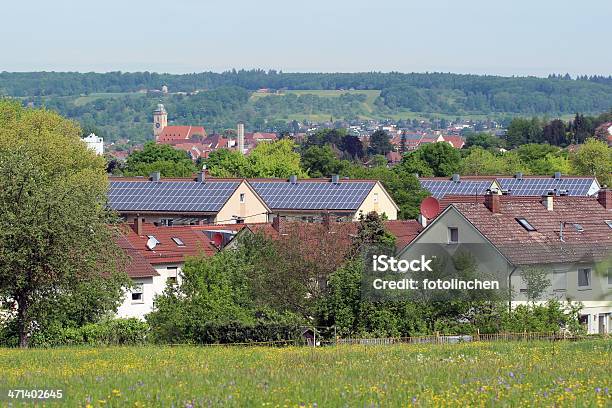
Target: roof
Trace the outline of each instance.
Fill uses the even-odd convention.
[[[423,229],[423,228],[419,222],[415,220],[394,220],[390,221],[385,221],[384,224],[389,233],[390,233],[396,237],[396,248],[400,250],[413,241],[416,237]]]
[[[522,195],[541,196],[546,194],[551,191],[559,192],[564,191],[571,196],[588,196],[592,186],[595,181],[595,177],[565,176],[556,177],[536,176],[528,177],[496,177],[502,190],[507,190],[510,195]]]
[[[148,179],[122,180],[114,178],[110,182],[110,186],[108,195],[110,207],[116,211],[125,212],[137,211],[184,212],[218,212],[238,187],[243,180],[237,179],[230,180],[224,179],[208,179],[204,182],[190,181],[186,179],[179,181],[164,179],[160,181],[149,181]]]
[[[200,231],[190,226],[159,226],[149,223],[142,223],[142,235],[137,234],[135,226],[132,224],[124,228],[126,234],[125,237],[136,251],[149,263],[153,265],[160,264],[184,263],[185,257],[202,255],[211,256],[217,251],[211,244],[209,239]],[[153,237],[159,242],[152,250],[147,247],[148,237]]]
[[[523,198],[500,196],[500,213],[493,213],[482,203],[456,203],[451,206],[458,211],[514,265],[521,265],[549,263],[578,262],[591,259],[598,259],[610,253],[612,246],[612,228],[605,222],[612,219],[612,210],[604,208],[594,197],[553,197],[553,210],[549,211],[537,198]],[[516,219],[524,218],[534,227],[535,231],[528,231]],[[561,238],[561,226],[563,222],[563,242]],[[574,224],[578,224],[582,228],[581,232]]]
[[[492,186],[494,179],[492,178],[467,179],[462,177],[459,181],[454,181],[447,178],[446,179],[432,178],[420,178],[419,180],[422,187],[427,190],[436,198],[442,198],[448,194],[473,195],[484,195]]]
[[[170,142],[178,140],[189,140],[192,136],[199,135],[206,138],[206,132],[203,126],[166,126],[158,136],[155,140],[159,143]]]
[[[159,276],[159,274],[145,258],[130,242],[125,235],[119,235],[116,239],[117,243],[125,252],[128,258],[125,266],[126,272],[130,278],[146,277]]]
[[[368,181],[342,180],[336,183],[328,181],[298,181],[294,183],[284,180],[269,180],[265,181],[248,181],[255,191],[272,210],[278,209],[299,210],[341,210],[354,211],[359,208],[376,183],[375,181]]]

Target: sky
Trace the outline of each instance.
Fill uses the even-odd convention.
[[[258,68],[281,70],[287,72],[361,72],[365,71],[446,72],[504,75],[527,75],[544,76],[555,73],[612,75],[612,0],[388,0],[311,0],[301,1],[279,0],[147,0],[53,0],[3,1],[0,28],[0,71],[148,71],[178,73]]]

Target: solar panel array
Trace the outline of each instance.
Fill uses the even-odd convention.
[[[491,188],[492,181],[480,180],[462,180],[458,181],[448,180],[431,180],[421,179],[420,182],[422,187],[430,192],[433,197],[440,199],[447,195],[481,195],[485,194],[487,190]]]
[[[270,182],[262,181],[250,183],[255,190],[271,209],[297,209],[314,210],[318,209],[339,210],[357,210],[373,187],[375,182],[344,182],[339,183],[323,182],[300,182],[296,183],[282,182]]]
[[[116,211],[153,211],[176,212],[215,212],[220,210],[241,182],[238,181],[208,182],[202,183],[190,181],[180,182],[151,182],[129,181],[111,181],[109,192],[109,206]]]
[[[551,191],[555,191],[559,192],[563,190],[567,190],[567,195],[572,196],[587,196],[590,188],[593,182],[592,178],[563,178],[556,179],[552,177],[540,178],[531,178],[498,178],[502,190],[509,190],[508,194],[514,196],[541,196],[546,194]]]

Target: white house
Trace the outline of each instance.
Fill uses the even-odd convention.
[[[104,138],[96,136],[94,133],[90,133],[87,137],[80,139],[86,143],[88,148],[96,152],[97,155],[103,155],[104,153],[104,146],[103,139]]]

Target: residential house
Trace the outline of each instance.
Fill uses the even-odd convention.
[[[424,244],[434,244],[452,253],[460,248],[479,247],[478,251],[473,252],[480,271],[504,277],[513,291],[512,306],[526,302],[527,287],[522,276],[527,270],[538,269],[546,272],[551,283],[543,299],[559,298],[583,303],[581,319],[589,333],[612,333],[612,279],[609,268],[612,252],[612,192],[606,189],[599,192],[598,197],[546,195],[542,197],[512,196],[490,193],[479,199],[468,201],[465,197],[449,205],[431,222],[423,230],[401,253],[400,258],[412,259]]]

